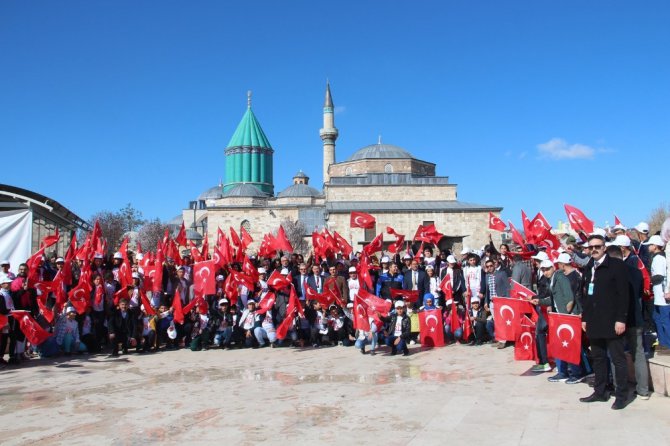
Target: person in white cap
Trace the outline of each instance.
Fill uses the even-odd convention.
[[[431,293],[435,295],[438,300],[435,305],[439,305],[443,300],[443,294],[439,286],[446,276],[449,275],[451,279],[452,295],[457,303],[464,303],[463,296],[467,290],[463,269],[459,267],[457,260],[454,255],[448,255],[443,263],[440,264],[440,269],[438,277],[438,292],[436,295],[433,291],[433,287],[431,282]]]
[[[352,303],[355,296],[358,292],[361,287],[360,280],[359,282],[357,271],[355,266],[350,266],[348,270],[348,274],[349,276],[347,280],[347,286],[348,294],[347,301]]]
[[[410,266],[413,258],[409,253],[405,253],[403,256],[402,261],[402,266],[401,271],[403,275],[410,269]]]
[[[401,300],[395,301],[395,312],[386,317],[381,316],[378,311],[376,316],[390,328],[385,331],[386,342],[387,346],[391,347],[391,355],[396,355],[399,350],[402,350],[404,356],[409,356],[409,350],[407,346],[411,336],[411,329],[410,320],[405,311],[405,303]]]
[[[634,228],[633,234],[636,235],[637,240],[633,240],[633,246],[637,253],[640,258],[649,271],[651,262],[651,256],[648,247],[645,243],[649,237],[649,225],[645,222],[639,222]]]
[[[75,352],[82,352],[86,350],[85,346],[80,341],[79,326],[76,319],[77,313],[75,309],[71,306],[67,306],[57,320],[55,328],[56,342],[62,352],[68,356]]]
[[[581,300],[582,296],[581,291],[581,275],[577,269],[572,264],[572,257],[566,252],[559,255],[556,261],[557,269],[561,271],[567,278],[574,297],[572,305],[569,304],[567,310],[572,314],[581,314]]]
[[[469,299],[474,296],[478,296],[480,292],[482,276],[483,276],[483,271],[481,265],[479,265],[479,257],[474,254],[468,254],[467,259],[467,263],[465,267],[463,267],[463,273],[465,281],[466,293],[466,298]]]
[[[0,263],[0,277],[2,276],[6,276],[13,280],[17,276],[12,272],[10,270],[10,261],[8,260],[2,260]]]
[[[655,353],[662,355],[670,355],[670,299],[666,297],[670,289],[668,285],[667,268],[667,262],[664,251],[665,244],[659,235],[653,235],[643,245],[647,246],[652,257],[650,274],[654,300],[654,320],[657,332],[659,345],[656,348]]]

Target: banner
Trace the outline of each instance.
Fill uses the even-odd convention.
[[[10,261],[12,271],[16,272],[20,263],[24,263],[32,254],[32,210],[12,210],[0,212],[0,241],[0,259]]]

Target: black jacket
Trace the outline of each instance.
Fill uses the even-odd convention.
[[[108,324],[108,329],[110,334],[114,334],[117,338],[125,336],[134,337],[136,332],[137,324],[137,320],[130,311],[126,311],[126,317],[122,318],[122,314],[119,309],[115,309],[109,319]]]
[[[401,324],[402,333],[400,337],[405,341],[409,341],[411,336],[411,327],[410,318],[405,314],[402,319]],[[398,315],[397,314],[393,314],[387,317],[381,317],[381,319],[384,323],[388,323],[389,329],[389,335],[393,336]]]
[[[601,339],[616,338],[615,327],[616,322],[626,323],[628,319],[630,293],[629,288],[629,273],[628,269],[622,260],[606,256],[599,267],[595,271],[595,276],[593,280],[593,294],[589,295],[588,291],[592,278],[594,261],[592,258],[584,269],[583,284],[583,320],[586,324],[586,332],[588,337],[592,339]]]

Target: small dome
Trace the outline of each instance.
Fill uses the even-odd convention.
[[[242,183],[234,186],[230,189],[224,192],[222,197],[268,197],[268,195],[263,192],[257,187],[255,185]]]
[[[277,196],[278,198],[293,197],[318,197],[322,196],[322,193],[316,189],[305,184],[294,184],[281,191]]]
[[[347,161],[352,161],[366,159],[414,159],[413,155],[400,147],[388,144],[377,143],[372,145],[366,146],[356,151]]]
[[[301,170],[299,170],[294,176],[293,178],[310,178]]]
[[[200,201],[213,200],[217,199],[222,198],[223,194],[223,190],[221,184],[207,189],[198,196],[198,200]]]

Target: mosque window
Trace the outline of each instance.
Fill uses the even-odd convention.
[[[244,220],[243,222],[242,220],[241,227],[242,227],[248,232],[250,232],[251,228],[250,222],[248,220]]]
[[[387,173],[393,173],[393,165],[389,163],[384,166],[384,172]]]
[[[347,167],[345,170],[345,174],[346,176],[350,176],[353,174],[353,170],[352,167]]]

